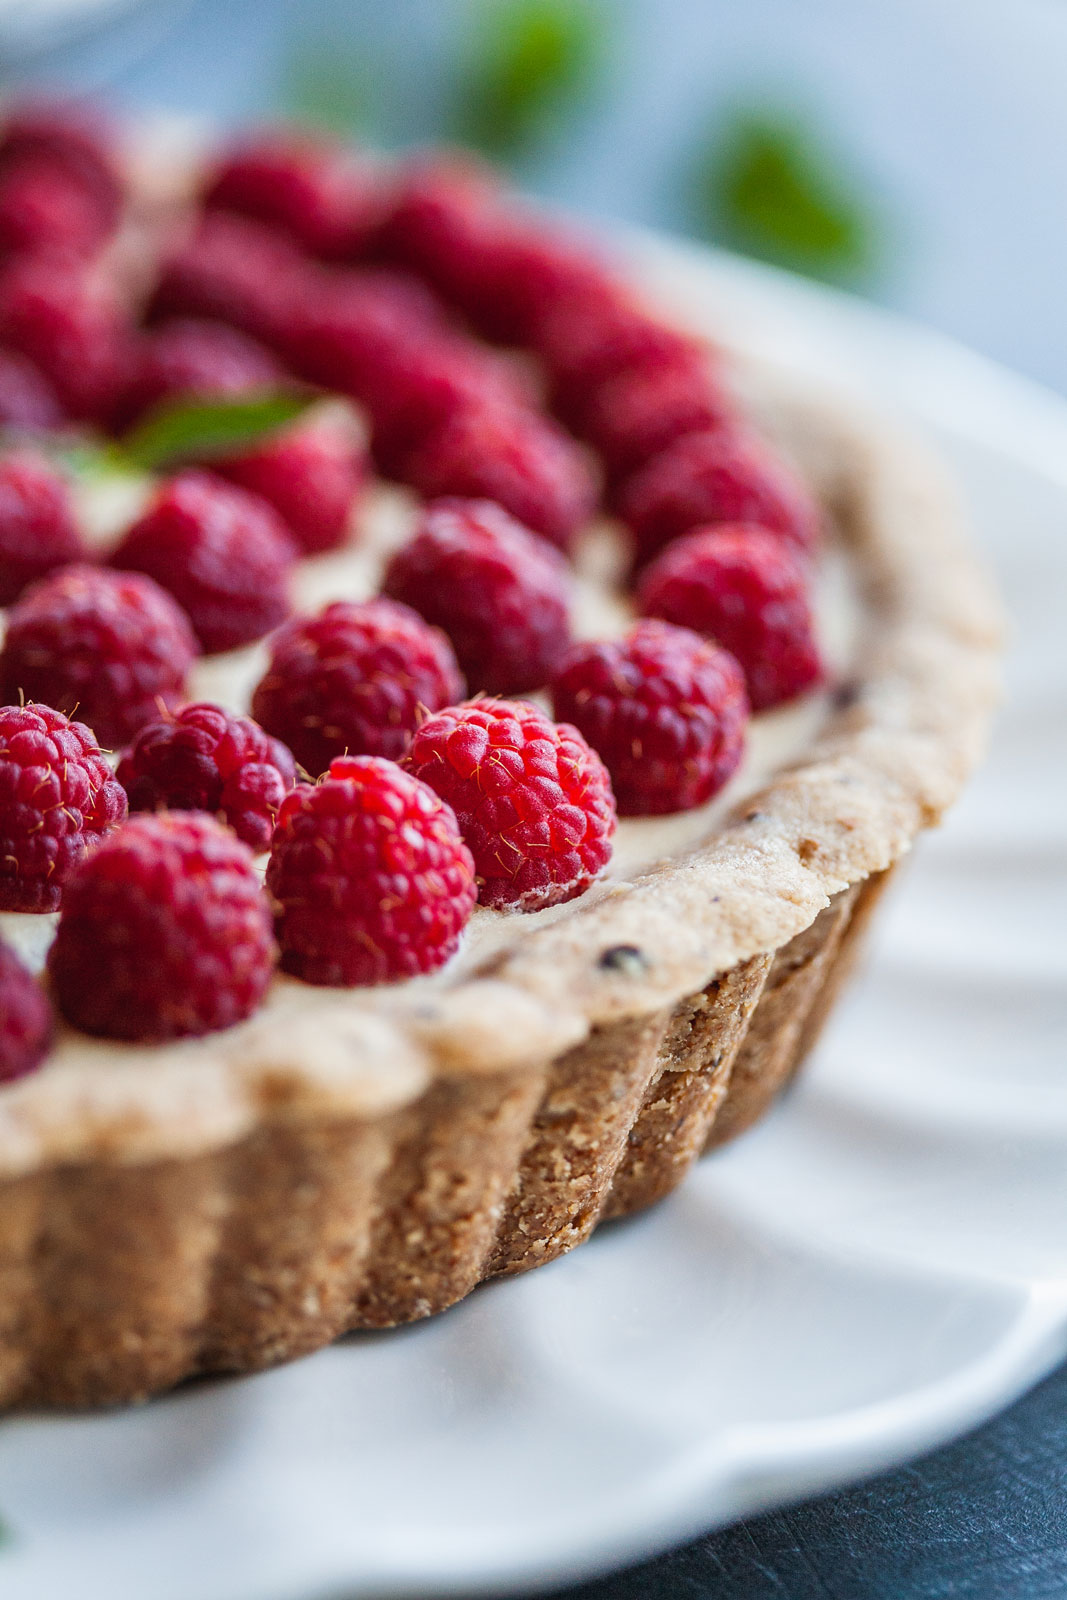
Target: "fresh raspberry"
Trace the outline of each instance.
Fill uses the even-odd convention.
[[[54,388],[32,361],[12,350],[0,349],[0,427],[22,432],[42,432],[58,427],[66,418]]]
[[[111,414],[128,359],[129,320],[110,286],[79,262],[41,257],[15,259],[0,279],[0,342],[29,358],[52,383],[65,410],[75,419],[100,421]]]
[[[293,318],[288,356],[296,372],[310,381],[365,401],[375,394],[381,367],[394,364],[398,354],[412,343],[440,333],[446,324],[444,310],[429,290],[409,276],[382,269],[319,270],[300,299]]]
[[[793,698],[816,685],[823,676],[810,603],[808,567],[796,550],[773,533],[749,524],[700,529],[672,544],[644,573],[638,595],[641,612],[711,636],[737,659],[744,671],[753,710],[762,710]]]
[[[365,458],[351,416],[323,416],[268,437],[240,455],[213,462],[215,472],[261,497],[274,507],[306,555],[337,547],[345,541],[366,476]]]
[[[596,504],[593,478],[578,446],[551,422],[533,412],[490,404],[463,408],[436,429],[408,455],[403,478],[428,499],[455,497],[494,500],[524,525],[565,550]]]
[[[427,506],[413,538],[394,555],[385,572],[383,592],[409,605],[449,635],[467,683],[486,694],[524,693],[546,684],[570,639],[567,564],[554,548],[532,534],[499,506],[489,501],[446,499]]]
[[[43,989],[8,946],[0,942],[0,1083],[10,1082],[27,1075],[40,1065],[50,1045],[53,1029],[51,1006]]]
[[[607,283],[603,270],[592,256],[563,236],[548,236],[543,226],[530,226],[502,203],[499,179],[469,156],[450,153],[416,161],[403,173],[375,242],[377,253],[422,275],[444,298],[461,309],[479,331],[493,339],[524,343],[545,308],[573,294],[590,294]]]
[[[211,1032],[240,1022],[256,1009],[270,984],[275,956],[269,903],[262,890],[250,850],[225,827],[201,813],[176,812],[132,818],[83,861],[67,883],[57,934],[49,955],[48,970],[59,1010],[72,1025],[92,1035],[149,1043]]]
[[[648,561],[671,540],[702,524],[754,521],[808,551],[818,538],[819,512],[813,498],[797,476],[765,446],[728,428],[685,436],[653,458],[622,486],[618,499],[620,514],[634,534],[638,565]]]
[[[98,106],[71,102],[55,102],[40,99],[25,101],[8,111],[0,138],[0,170],[28,158],[49,162],[70,172],[86,187],[92,189],[102,210],[109,212],[113,224],[121,204],[124,186],[115,131]]]
[[[185,471],[165,482],[142,517],[130,528],[111,558],[114,567],[145,573],[173,595],[188,616],[202,648],[208,654],[233,649],[262,637],[289,614],[290,583],[297,552],[276,511],[262,498],[206,472]]]
[[[223,323],[191,319],[176,319],[149,330],[140,336],[116,413],[116,424],[122,426],[164,401],[230,397],[279,389],[285,382],[286,372],[269,350],[248,335]]]
[[[430,716],[418,729],[402,764],[451,805],[474,859],[482,905],[531,912],[573,898],[585,891],[608,863],[617,814],[608,774],[600,759],[574,727],[555,723],[534,705],[523,701],[475,700]]]
[[[476,901],[474,864],[451,809],[425,784],[385,759],[370,757],[335,758],[326,777],[315,786],[301,785],[286,798],[280,810],[267,875],[267,888],[279,908],[276,923],[283,969],[308,982],[326,985],[370,985],[393,982],[438,969],[454,952]]]
[[[414,271],[445,298],[468,313],[476,310],[485,286],[488,256],[498,215],[500,184],[490,169],[465,153],[449,152],[428,157],[420,156],[402,171],[390,198],[375,239],[375,250],[382,258]]]
[[[362,603],[335,601],[314,617],[296,617],[273,638],[270,666],[253,695],[252,713],[261,726],[284,742],[309,774],[319,776],[335,757],[348,753],[400,757],[424,710],[434,711],[457,700],[464,688],[449,640],[406,606],[384,598]]]
[[[620,291],[614,295],[601,291],[591,299],[583,295],[564,300],[543,313],[535,334],[537,349],[552,375],[552,408],[569,424],[583,431],[583,416],[603,383],[627,371],[699,370],[706,358],[696,341],[634,306]]]
[[[0,655],[0,700],[13,703],[22,695],[74,715],[75,709],[105,747],[119,747],[159,714],[160,705],[171,705],[182,696],[187,673],[198,652],[188,620],[174,600],[150,578],[73,564],[34,584],[9,612],[6,637]]]
[[[241,840],[257,851],[267,850],[280,802],[296,781],[295,763],[287,747],[269,736],[251,718],[230,714],[214,704],[197,703],[184,707],[175,717],[159,720],[142,729],[118,768],[117,775],[126,792],[131,811],[183,810],[211,812],[230,825]]]
[[[56,568],[76,561],[83,556],[83,544],[75,519],[72,497],[66,480],[42,455],[26,447],[0,454],[0,606],[14,602],[26,586]]]
[[[89,728],[48,706],[34,703],[0,707],[0,910],[43,913],[57,909],[69,873],[85,851],[126,816],[126,799]]]
[[[309,254],[328,260],[352,259],[360,253],[380,218],[382,204],[380,184],[369,168],[354,161],[345,151],[291,132],[272,131],[256,136],[224,155],[205,192],[204,205],[242,213],[287,232]]]
[[[41,155],[27,154],[0,165],[0,251],[10,254],[25,253],[91,255],[111,233],[116,220],[113,208],[101,206],[99,192],[68,167]]]
[[[290,335],[311,267],[286,236],[252,219],[222,211],[211,211],[199,217],[193,230],[173,248],[165,260],[147,311],[152,321],[176,316],[210,319],[227,323],[264,341],[273,348],[283,345]]]
[[[574,644],[553,683],[554,714],[573,723],[602,757],[610,773],[620,814],[634,816],[679,812],[701,805],[724,785],[741,761],[749,709],[742,672],[733,656],[687,629],[656,621],[639,622],[624,639]]]
[[[406,478],[410,453],[459,413],[473,409],[520,410],[531,398],[514,373],[505,368],[496,356],[469,340],[437,332],[431,335],[402,339],[383,353],[369,374],[361,398],[372,419],[372,450],[379,469],[388,476]]]
[[[637,367],[622,372],[596,386],[582,419],[582,435],[601,456],[610,481],[617,484],[683,436],[693,433],[708,433],[731,424],[731,408],[706,363]]]

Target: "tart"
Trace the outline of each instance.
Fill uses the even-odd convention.
[[[699,1156],[748,1129],[787,1083],[819,1034],[893,868],[951,803],[980,755],[997,682],[998,614],[939,469],[919,448],[844,402],[806,392],[762,362],[705,345],[709,328],[677,329],[662,309],[595,325],[607,268],[539,222],[521,224],[468,168],[369,168],[311,146],[265,140],[222,160],[171,158],[166,185],[122,175],[127,215],[116,222],[112,187],[90,260],[149,324],[207,313],[325,390],[346,392],[365,417],[368,397],[344,386],[341,338],[324,309],[388,280],[389,315],[440,319],[457,362],[402,396],[376,388],[370,404],[376,477],[328,550],[305,547],[295,571],[297,611],[376,596],[396,551],[408,550],[421,496],[490,499],[493,482],[532,538],[569,546],[577,634],[617,640],[634,618],[628,561],[641,564],[640,595],[696,526],[742,520],[810,545],[814,526],[775,527],[780,485],[734,517],[691,515],[656,489],[657,464],[685,439],[759,438],[820,524],[817,552],[803,551],[825,664],[821,682],[752,718],[746,759],[672,814],[622,816],[607,867],[518,913],[480,905],[433,972],[379,984],[275,974],[236,1021],[214,1014],[207,1031],[165,1041],[94,1036],[62,1019],[37,1069],[0,1087],[0,1404],[77,1407],[139,1400],[196,1374],[251,1371],[312,1351],[349,1329],[393,1327],[447,1309],[485,1279],[535,1268],[583,1242],[600,1221],[632,1213],[668,1195]],[[26,333],[17,260],[13,290],[0,281],[0,339],[43,371],[42,390],[65,416],[111,426],[148,387],[157,399],[202,356],[139,334],[138,370],[117,393],[102,356],[65,387]],[[187,616],[214,648],[191,667],[182,698],[246,714],[269,669],[278,588],[237,649],[186,584]],[[538,415],[548,402],[575,435],[600,438],[601,500],[630,521],[631,537],[546,466],[515,472],[515,414]],[[84,490],[79,521],[93,547],[157,552],[144,529],[162,525],[136,484],[118,511]],[[42,966],[57,914],[4,913],[0,930],[30,965]],[[648,362],[653,398],[612,389],[612,426],[589,416],[602,381]],[[277,485],[255,449],[219,470],[247,496]],[[320,288],[294,342],[283,286],[312,270]],[[714,374],[702,391],[671,374],[679,346]],[[493,388],[492,430],[467,407],[471,385]],[[624,258],[611,270],[621,306],[641,302]],[[60,138],[45,146],[83,176],[93,166]],[[535,347],[537,357],[491,355],[482,340]],[[248,351],[229,341],[226,371],[248,371]],[[493,654],[497,694],[516,663]],[[533,715],[553,727],[537,680]],[[578,447],[550,424],[563,459]],[[548,589],[558,557],[539,557]],[[189,223],[190,195],[207,207]]]

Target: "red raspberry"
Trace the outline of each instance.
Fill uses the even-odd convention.
[[[243,213],[287,232],[310,254],[329,260],[353,259],[362,250],[379,219],[382,205],[380,184],[369,168],[355,163],[347,152],[290,132],[273,131],[256,136],[223,156],[204,195],[205,205]]]
[[[612,483],[621,481],[686,434],[712,432],[731,423],[731,407],[707,365],[638,366],[622,372],[598,385],[582,418],[582,435],[600,455]]]
[[[381,366],[395,363],[397,351],[405,351],[412,342],[440,333],[445,325],[443,310],[430,292],[413,279],[391,271],[354,269],[341,272],[321,269],[302,298],[292,324],[289,358],[294,368],[303,378],[363,400],[375,394]]]
[[[145,573],[170,592],[186,612],[205,653],[225,652],[260,638],[283,620],[290,610],[290,583],[297,553],[283,524],[268,502],[207,472],[186,471],[164,483],[144,515],[130,528],[111,558],[114,567]]]
[[[310,273],[308,263],[286,236],[251,219],[219,210],[199,216],[194,230],[173,249],[165,261],[149,306],[149,318],[200,317],[227,323],[275,347],[283,344],[290,334]]]
[[[447,154],[417,161],[402,177],[375,243],[379,254],[420,274],[446,299],[460,308],[477,329],[491,338],[523,343],[544,308],[573,293],[589,293],[607,283],[602,269],[593,257],[564,237],[547,237],[543,226],[531,227],[501,204],[499,181],[491,171],[464,155]]]
[[[758,526],[734,525],[698,530],[672,544],[644,573],[638,595],[641,612],[711,636],[737,658],[744,672],[753,709],[762,710],[793,698],[816,685],[823,677],[810,604],[808,567],[792,546]]]
[[[187,617],[167,593],[148,578],[130,573],[109,572],[95,567],[74,565],[62,569],[30,588],[9,613],[7,631],[0,657],[0,701],[15,702],[21,694],[73,715],[76,709],[105,747],[125,744],[143,725],[159,716],[160,704],[171,705],[183,694],[186,675],[198,652]]]
[[[120,206],[124,187],[115,132],[98,107],[84,104],[51,102],[41,99],[17,104],[6,116],[0,142],[0,169],[25,159],[46,160],[76,176],[84,186],[93,190],[101,210],[109,213],[113,224]]]
[[[241,331],[221,323],[194,319],[175,319],[141,334],[115,416],[120,427],[165,401],[228,397],[279,389],[285,383],[285,371],[267,348]]]
[[[99,192],[71,169],[44,156],[29,154],[0,164],[0,251],[14,253],[91,255],[112,232],[116,219],[113,208],[101,206]]]
[[[337,547],[345,541],[366,476],[365,458],[351,417],[330,417],[317,418],[265,439],[241,455],[214,462],[214,469],[223,477],[259,495],[274,507],[306,555]]]
[[[650,316],[618,292],[613,295],[602,290],[592,298],[582,295],[563,300],[543,314],[535,333],[536,347],[552,374],[552,404],[559,415],[581,431],[586,410],[595,399],[601,384],[627,371],[700,370],[707,360],[697,341]]]
[[[272,734],[285,742],[308,773],[318,777],[335,757],[348,753],[400,757],[424,710],[436,710],[457,700],[464,688],[449,640],[410,609],[385,598],[362,603],[334,601],[316,616],[295,618],[273,638],[270,666],[253,694],[252,716]]]
[[[553,722],[535,706],[523,701],[475,700],[430,716],[417,731],[402,765],[431,786],[452,807],[474,859],[482,905],[531,912],[573,898],[586,890],[609,861],[617,817],[609,777],[601,760],[574,727]]]
[[[43,989],[8,946],[0,943],[0,1084],[13,1081],[30,1073],[41,1063],[50,1045],[53,1028],[51,1007]]]
[[[602,757],[610,772],[620,814],[634,816],[669,813],[696,808],[720,790],[741,762],[749,709],[742,672],[734,657],[689,630],[654,621],[639,622],[624,639],[576,643],[568,654],[553,683],[554,714],[573,723]]]
[[[0,341],[32,360],[54,386],[65,409],[78,420],[102,420],[111,414],[128,358],[129,323],[110,286],[77,262],[32,256],[13,262],[0,280]]]
[[[155,722],[142,729],[118,768],[117,776],[126,791],[131,811],[200,810],[211,812],[230,825],[241,840],[257,851],[267,850],[280,802],[296,781],[295,761],[286,747],[265,733],[251,718],[229,714],[215,705],[199,703],[184,707],[175,717]]]
[[[68,882],[56,938],[49,954],[48,969],[59,1010],[71,1024],[92,1035],[149,1043],[211,1032],[240,1022],[256,1009],[270,984],[275,956],[270,911],[249,851],[227,828],[201,813],[173,813],[134,817],[87,857]]]
[[[499,182],[489,169],[470,156],[453,152],[415,160],[399,177],[375,239],[376,254],[413,271],[430,283],[444,298],[472,313],[477,308],[485,282],[486,254],[497,218]]]
[[[57,909],[69,873],[83,853],[126,815],[126,799],[89,728],[44,704],[0,706],[0,910],[43,913]]]
[[[372,418],[372,449],[379,468],[388,475],[405,478],[411,452],[461,411],[490,408],[515,410],[524,406],[530,398],[516,377],[489,352],[469,341],[438,332],[400,340],[382,355],[370,373],[361,398]]]
[[[384,574],[383,592],[409,605],[449,635],[467,683],[488,694],[523,693],[546,684],[570,639],[568,569],[561,555],[491,501],[445,499],[427,507],[413,538],[393,556]]]
[[[54,388],[32,361],[14,351],[0,349],[0,427],[26,432],[42,432],[58,427],[66,418]]]
[[[455,951],[476,900],[474,865],[451,810],[430,788],[389,761],[369,756],[334,759],[327,775],[317,786],[301,785],[282,803],[267,873],[267,887],[279,908],[276,923],[283,969],[310,983],[328,985],[370,985],[392,982],[439,969]]]
[[[754,521],[805,550],[813,548],[818,537],[819,511],[810,494],[793,472],[763,445],[730,429],[684,436],[655,457],[626,482],[618,496],[620,515],[634,533],[638,563],[642,565],[673,539],[702,524]]]
[[[494,500],[524,525],[565,550],[594,509],[596,497],[592,478],[584,457],[571,439],[546,419],[533,412],[490,404],[463,408],[439,426],[409,453],[403,477],[427,499],[457,497]]]
[[[19,449],[0,454],[0,606],[14,602],[26,586],[56,568],[81,559],[84,546],[75,519],[72,497],[66,479],[41,455],[28,449]]]

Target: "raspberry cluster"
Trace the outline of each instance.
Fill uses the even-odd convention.
[[[60,1011],[76,1027],[111,1037],[156,1041],[228,1026],[251,1012],[272,980],[275,932],[286,971],[319,985],[391,982],[439,968],[455,951],[474,906],[533,912],[584,893],[608,864],[617,817],[692,809],[714,796],[742,760],[748,715],[810,691],[822,677],[809,591],[821,513],[804,483],[741,422],[721,359],[651,310],[586,247],[520,212],[488,169],[456,156],[374,166],[326,141],[291,132],[257,134],[223,150],[204,172],[193,213],[146,281],[109,246],[127,211],[126,179],[113,130],[89,113],[39,103],[9,109],[0,128],[0,424],[31,436],[74,422],[116,433],[162,403],[313,385],[335,397],[279,431],[166,476],[100,566],[90,566],[66,481],[31,442],[0,455],[0,604],[9,605],[0,669],[0,907],[63,912],[48,970]],[[380,598],[290,617],[294,564],[353,538],[369,462],[427,501],[410,538],[387,561]],[[622,638],[571,641],[571,601],[582,592],[565,557],[584,563],[597,541],[581,540],[601,492],[631,540],[638,620]],[[46,1046],[51,1019],[42,989],[0,948],[0,1080],[32,1069]],[[272,634],[249,718],[182,698],[195,654],[236,650]],[[267,901],[250,861],[270,846]],[[550,689],[554,713],[509,697]],[[114,778],[97,744],[128,747]]]

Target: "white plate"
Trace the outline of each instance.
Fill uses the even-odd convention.
[[[640,238],[630,245],[695,312],[810,377],[848,383],[938,436],[959,468],[981,536],[999,569],[1016,627],[1009,696],[990,763],[940,836],[927,842],[888,909],[868,973],[847,1002],[797,1091],[754,1133],[700,1168],[669,1203],[525,1279],[490,1286],[441,1319],[390,1335],[357,1337],[273,1374],[190,1389],[136,1411],[87,1418],[13,1420],[0,1426],[0,1512],[13,1534],[0,1554],[0,1594],[17,1600],[315,1600],[327,1596],[441,1594],[554,1583],[649,1552],[702,1529],[901,1460],[978,1422],[1046,1371],[1067,1347],[1067,946],[1064,936],[1067,688],[1067,406],[944,341],[844,299],[729,260]]]

